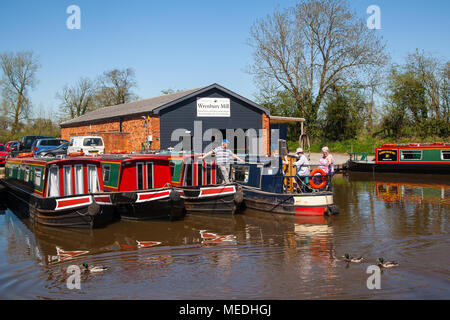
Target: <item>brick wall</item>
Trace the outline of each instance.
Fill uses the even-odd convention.
[[[142,145],[145,141],[145,126],[146,120],[136,117],[134,118],[126,118],[122,120],[122,132],[120,132],[120,121],[118,120],[107,121],[100,123],[94,123],[90,125],[85,125],[74,127],[69,127],[61,128],[61,137],[69,141],[71,136],[94,135],[102,136],[105,143],[105,152],[107,153],[122,150],[130,152],[138,152],[142,150]],[[153,141],[151,144],[151,149],[156,150],[160,148],[160,125],[159,116],[150,117],[148,133],[152,135]]]

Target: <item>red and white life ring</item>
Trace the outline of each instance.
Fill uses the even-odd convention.
[[[318,169],[313,170],[310,175],[309,183],[313,189],[320,189],[324,187],[326,185],[327,181],[326,173],[322,169],[316,168]],[[315,183],[313,178],[316,174],[320,174],[322,177],[322,181],[319,185]]]

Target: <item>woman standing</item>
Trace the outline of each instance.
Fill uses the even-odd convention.
[[[327,174],[332,174],[334,171],[334,159],[330,152],[329,151],[328,147],[324,146],[322,149],[323,156],[322,157],[319,162],[320,164],[319,169],[321,169]]]

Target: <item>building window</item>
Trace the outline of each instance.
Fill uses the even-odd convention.
[[[441,150],[441,159],[444,160],[450,160],[450,150]]]
[[[422,151],[420,150],[402,150],[401,153],[401,160],[422,160]]]

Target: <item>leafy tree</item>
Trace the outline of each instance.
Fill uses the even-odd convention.
[[[133,93],[131,90],[137,86],[134,69],[130,68],[127,68],[122,70],[116,69],[104,72],[103,75],[98,78],[98,91],[96,97],[97,106],[100,107],[110,106],[127,103],[135,100],[139,97]]]
[[[97,89],[94,82],[87,78],[81,77],[73,86],[65,85],[61,91],[56,94],[56,97],[61,101],[60,107],[63,113],[63,118],[67,118],[72,119],[83,115],[87,112],[92,111],[96,106],[95,98],[97,93]]]

